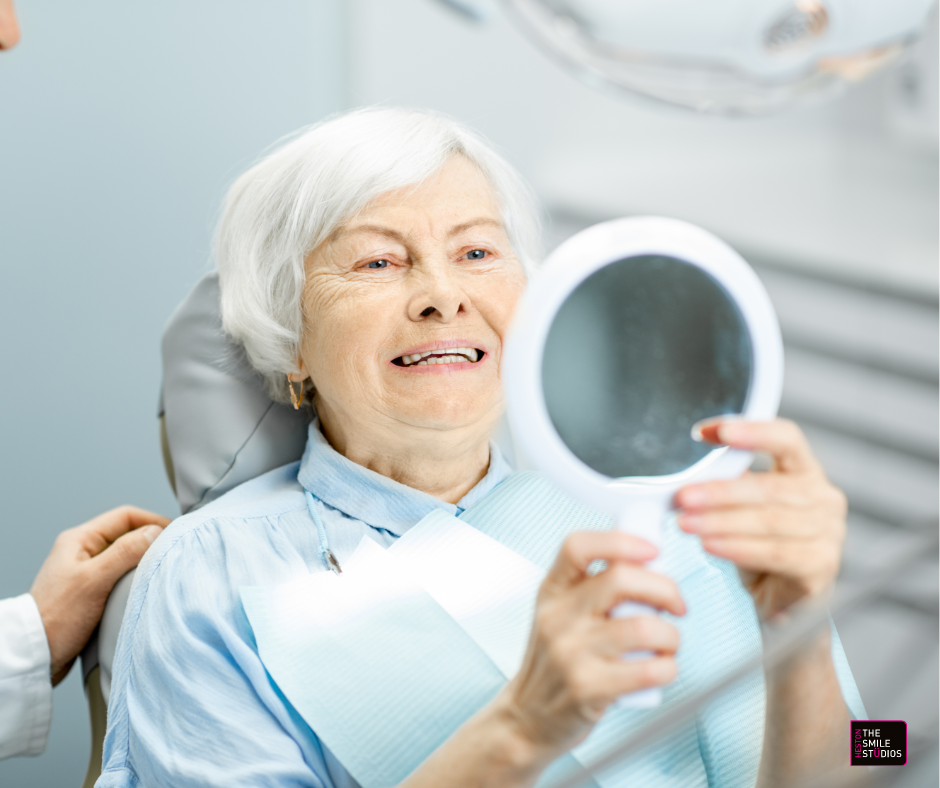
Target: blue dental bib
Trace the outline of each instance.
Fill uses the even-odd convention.
[[[580,530],[609,530],[611,519],[571,501],[537,473],[515,473],[459,517],[433,511],[386,550],[365,538],[339,575],[324,571],[275,587],[247,587],[239,590],[264,666],[284,696],[363,788],[389,788],[400,783],[470,717],[489,702],[516,673],[524,656],[538,588],[566,536]],[[588,774],[585,767],[655,716],[761,652],[761,636],[755,609],[732,564],[705,554],[698,539],[683,533],[671,522],[665,527],[660,570],[677,581],[689,612],[679,619],[663,614],[681,630],[678,678],[665,688],[663,709],[610,708],[587,739],[545,771],[539,786],[574,772],[599,788],[638,786],[722,786],[750,788],[756,780],[762,746],[765,709],[764,676],[753,673],[666,737],[610,771]],[[833,629],[833,656],[843,693],[856,719],[865,715],[839,640]]]

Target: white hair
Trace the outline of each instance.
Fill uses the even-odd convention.
[[[307,255],[381,193],[421,183],[438,172],[453,155],[462,155],[477,166],[493,187],[512,248],[528,272],[539,256],[540,230],[536,199],[520,175],[477,134],[454,120],[434,113],[390,108],[368,108],[347,113],[302,130],[258,162],[234,182],[226,196],[215,240],[221,290],[221,311],[224,330],[245,349],[249,362],[265,378],[271,395],[282,402],[288,400],[287,374],[297,369],[302,337],[302,299]]]

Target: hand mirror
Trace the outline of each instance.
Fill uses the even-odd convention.
[[[756,274],[733,249],[706,231],[681,221],[662,218],[627,218],[603,223],[576,234],[551,254],[530,283],[521,300],[507,342],[503,371],[510,425],[523,454],[557,486],[590,507],[611,513],[619,528],[659,545],[661,526],[672,505],[673,493],[688,483],[739,476],[753,461],[749,453],[695,440],[692,427],[705,418],[735,414],[752,421],[775,418],[782,386],[783,356],[779,327],[770,300]],[[657,704],[658,690],[636,693],[632,705]],[[636,615],[642,607],[629,603],[616,609],[616,615]]]

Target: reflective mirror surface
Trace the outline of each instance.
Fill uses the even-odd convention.
[[[560,437],[574,454],[592,469],[612,478],[666,475],[684,471],[715,448],[691,439],[691,426],[703,418],[743,411],[752,376],[752,347],[746,325],[735,303],[712,277],[694,265],[666,256],[638,256],[617,261],[597,271],[578,286],[560,307],[547,337],[542,364],[542,382],[548,413]]]

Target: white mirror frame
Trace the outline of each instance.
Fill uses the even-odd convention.
[[[520,301],[507,339],[502,370],[510,426],[523,454],[564,491],[593,508],[608,512],[622,522],[622,527],[658,543],[661,514],[669,509],[673,493],[683,485],[712,479],[733,478],[746,471],[752,460],[751,453],[720,447],[681,473],[655,477],[630,477],[614,480],[594,470],[574,455],[558,435],[547,410],[542,383],[542,360],[548,333],[557,312],[574,289],[592,274],[609,264],[632,256],[651,255],[672,257],[697,266],[721,284],[737,304],[751,337],[753,358],[751,384],[741,417],[758,421],[774,419],[779,405],[783,376],[783,351],[779,325],[769,296],[752,268],[731,247],[705,230],[679,220],[657,217],[622,218],[595,225],[571,237],[550,255],[529,284]],[[634,527],[622,521],[629,510]]]

